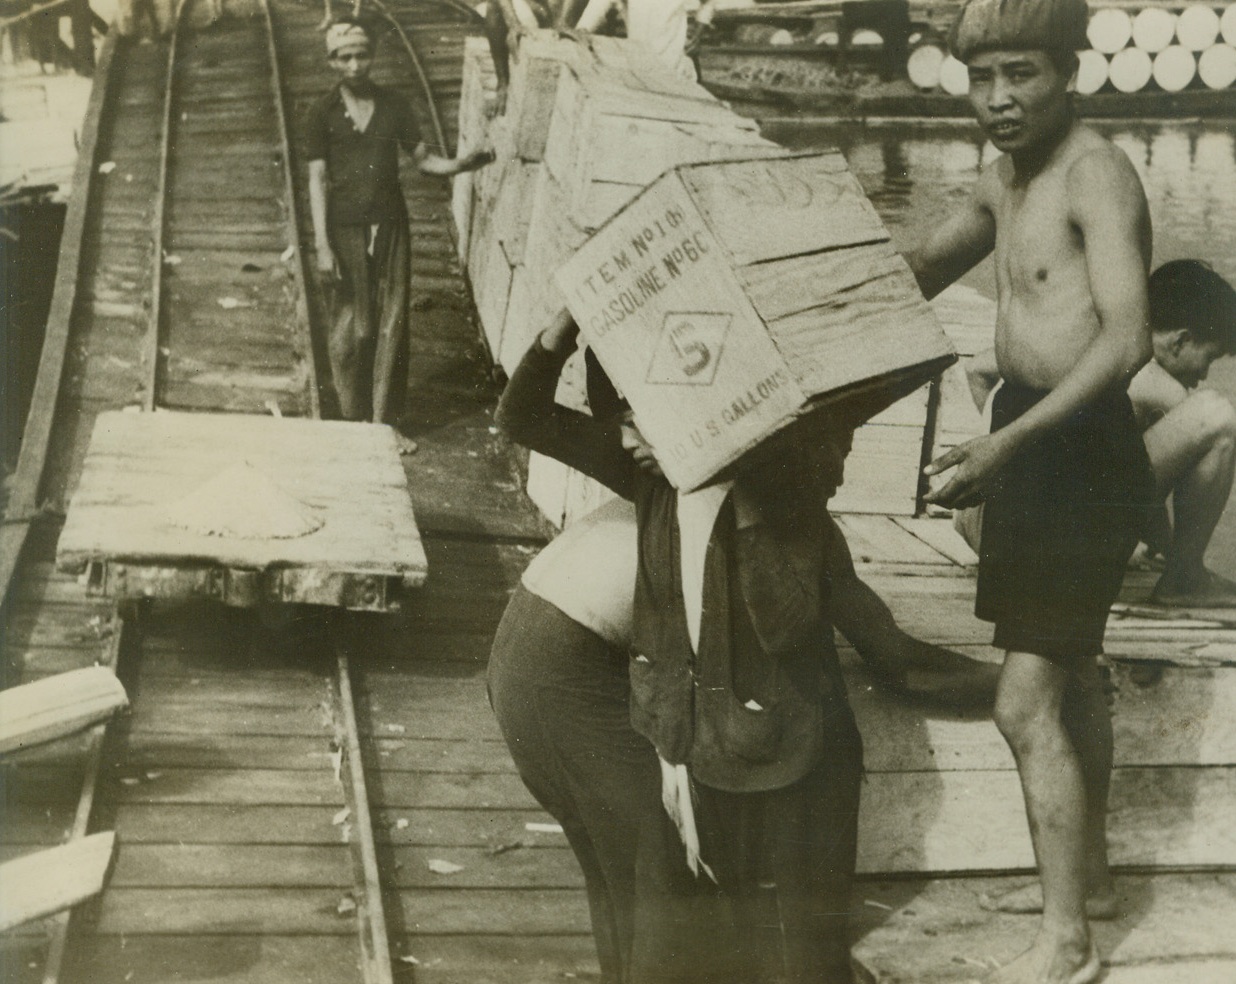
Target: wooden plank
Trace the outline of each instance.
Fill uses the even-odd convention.
[[[865,873],[948,872],[1033,869],[1034,864],[1019,783],[1015,770],[965,773],[875,773],[867,776],[860,819],[859,870]],[[1236,807],[1236,789],[1230,768],[1188,768],[1116,769],[1109,806],[1109,844],[1113,864],[1166,867],[1228,866],[1236,864],[1236,837],[1226,819]]]
[[[75,979],[89,980],[94,984],[162,984],[177,979],[210,981],[216,984],[336,984],[357,979],[356,944],[348,937],[262,934],[242,926],[230,926],[224,935],[108,935],[88,934],[74,945],[73,966],[85,970],[84,975]]]
[[[853,448],[845,463],[844,483],[829,504],[830,511],[837,513],[870,513],[899,516],[911,516],[916,511],[922,432],[911,428],[868,423],[859,428],[854,435]]]
[[[340,804],[296,806],[288,804],[268,805],[249,804],[239,810],[235,804],[139,802],[119,803],[116,810],[116,833],[125,846],[140,844],[240,844],[337,845],[342,843],[342,825],[333,822],[339,811]],[[260,779],[262,773],[255,771],[250,774],[254,780]]]
[[[335,823],[339,807],[248,805],[242,810],[231,804],[171,803],[123,803],[116,813],[116,831],[123,844],[233,844],[336,845],[342,843],[342,823]],[[491,848],[520,841],[529,847],[566,845],[562,834],[540,834],[526,831],[526,823],[551,821],[541,809],[489,810],[471,808],[458,810],[391,809],[376,812],[375,832],[380,842],[407,845],[432,845]]]
[[[544,935],[591,934],[587,905],[583,891],[576,889],[530,889],[515,891],[476,889],[416,889],[397,892],[392,899],[393,918],[421,933]]]
[[[319,707],[312,704],[294,706],[254,703],[247,706],[203,705],[191,700],[151,703],[139,700],[133,712],[132,727],[137,730],[187,735],[204,733],[242,735],[323,737],[331,734],[330,724]]]
[[[1146,683],[1138,668],[1118,663],[1111,668],[1113,726],[1115,734],[1115,760],[1118,767],[1177,766],[1236,766],[1236,671],[1229,669],[1209,670],[1165,669],[1161,676]],[[891,695],[877,685],[848,651],[843,655],[851,701],[865,741],[865,766],[869,773],[1009,770],[1015,766],[1006,744],[985,712],[958,714]],[[403,761],[415,754],[432,763],[432,748],[391,751]]]
[[[495,854],[492,848],[445,848],[437,846],[395,847],[391,852],[394,865],[389,884],[399,889],[472,888],[497,889],[577,889],[583,887],[583,875],[573,852],[568,846],[536,849],[511,847]],[[435,873],[430,867],[431,861],[443,861],[460,866],[462,870],[449,873]]]
[[[232,769],[191,769],[168,768],[155,770],[143,769],[121,777],[123,785],[115,794],[120,804],[226,804],[234,807],[267,806],[339,806],[343,803],[342,791],[330,771]]]
[[[1023,916],[985,912],[979,905],[981,896],[998,897],[1026,883],[1025,878],[948,879],[935,881],[868,883],[861,888],[861,922],[855,954],[881,984],[912,980],[924,984],[953,984],[1008,961],[1026,947],[1027,919]],[[1113,922],[1091,923],[1099,952],[1110,969],[1103,980],[1124,983],[1126,972],[1139,971],[1130,981],[1174,982],[1177,966],[1226,967],[1236,958],[1229,927],[1236,919],[1236,887],[1231,874],[1166,875],[1117,877],[1116,888],[1125,915]],[[1218,984],[1229,979],[1222,975],[1191,978],[1199,984]]]
[[[331,748],[331,740],[325,734],[313,737],[216,733],[207,744],[191,733],[171,734],[131,728],[126,740],[126,761],[141,771],[156,770],[168,767],[190,769],[223,769],[242,761],[248,768],[260,770],[272,769],[284,771],[317,771],[331,766],[335,754]]]
[[[108,718],[129,703],[125,689],[112,671],[103,667],[88,667],[0,691],[0,756],[64,737]]]
[[[910,519],[898,518],[894,520],[897,525],[941,554],[954,564],[970,567],[977,564],[977,555],[954,528],[950,518],[924,518]]]
[[[95,71],[95,79],[83,122],[72,186],[77,191],[71,197],[62,232],[56,280],[47,317],[47,325],[33,394],[6,506],[6,520],[23,519],[35,511],[49,445],[73,315],[77,300],[77,286],[82,266],[82,249],[90,200],[90,189],[96,166],[96,156],[113,63],[116,41],[110,36],[104,39]],[[17,525],[0,540],[0,598],[7,595],[24,539],[25,526]]]
[[[470,807],[509,810],[533,809],[538,805],[520,779],[514,775],[492,774],[469,775],[429,773],[385,773],[381,787],[373,793],[375,807],[386,811],[416,808],[427,809],[462,809]]]
[[[100,416],[58,549],[58,564],[72,570],[98,558],[209,562],[260,569],[274,563],[407,575],[424,574],[426,563],[391,428],[353,423],[174,413],[146,414],[107,413]],[[321,517],[321,528],[311,535],[286,540],[206,535],[174,525],[165,511],[239,463],[256,461],[279,477],[276,486]],[[221,506],[238,493],[219,488]]]
[[[844,533],[854,558],[862,558],[864,562],[885,562],[896,561],[915,564],[938,565],[950,562],[943,555],[907,532],[888,516],[838,516],[836,522]]]
[[[79,838],[60,846],[28,854],[0,865],[0,883],[5,887],[0,894],[0,933],[24,923],[44,917],[71,907],[101,891],[115,844],[115,833],[107,832]]]
[[[109,883],[109,888],[164,888],[187,887],[237,888],[349,888],[353,885],[349,846],[341,843],[331,846],[313,845],[175,844],[124,844],[117,855],[116,866]]]
[[[339,913],[340,901],[348,895],[336,888],[292,888],[288,889],[238,888],[118,888],[104,893],[96,932],[106,935],[222,934],[265,935],[310,934],[317,936],[351,936],[354,932],[350,910]]]
[[[564,936],[537,936],[471,935],[466,936],[411,934],[401,942],[404,954],[417,958],[416,979],[427,984],[540,984],[561,978],[591,980],[598,974],[595,946],[591,938],[580,935]]]

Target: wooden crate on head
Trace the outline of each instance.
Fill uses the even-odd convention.
[[[727,475],[747,453],[821,406],[865,421],[919,389],[956,358],[904,260],[892,249],[887,231],[838,152],[681,166],[661,177],[600,230],[555,276],[587,342],[629,401],[668,478],[680,489],[693,490]],[[909,456],[906,499],[910,512],[916,498],[922,419],[911,407],[918,452]],[[890,479],[876,468],[872,488],[856,490],[866,498],[883,494]]]

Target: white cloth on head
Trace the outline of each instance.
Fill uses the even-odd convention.
[[[343,47],[356,44],[363,44],[372,48],[372,39],[364,28],[356,24],[343,22],[331,24],[327,29],[325,35],[325,43],[328,56],[333,54]]]

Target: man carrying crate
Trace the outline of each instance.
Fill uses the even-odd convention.
[[[1083,0],[969,0],[954,25],[949,47],[970,68],[970,100],[983,131],[1003,155],[982,172],[970,201],[907,256],[925,294],[931,298],[993,251],[999,290],[995,350],[1003,384],[993,409],[992,432],[954,448],[926,468],[929,477],[957,469],[927,500],[955,508],[985,502],[976,614],[995,623],[995,644],[1006,651],[994,716],[1017,762],[1045,901],[1040,929],[1031,946],[992,978],[1002,984],[1089,984],[1101,971],[1087,921],[1087,908],[1114,904],[1105,843],[1106,802],[1112,762],[1111,725],[1097,671],[1108,613],[1154,498],[1153,474],[1128,395],[1128,381],[1151,356],[1146,279],[1151,250],[1150,217],[1141,183],[1127,157],[1075,117],[1071,93],[1079,49],[1086,47],[1087,8]]]

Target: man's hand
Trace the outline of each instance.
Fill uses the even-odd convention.
[[[337,279],[340,275],[338,264],[334,254],[329,244],[318,243],[316,247],[316,269],[320,275]]]
[[[949,508],[965,508],[980,503],[992,482],[1011,457],[1014,447],[998,433],[977,437],[954,448],[925,467],[923,473],[930,477],[957,466],[957,471],[944,486],[924,496],[927,502]]]
[[[579,330],[578,326],[569,311],[563,310],[555,317],[554,321],[543,330],[540,335],[540,344],[546,351],[561,354],[569,353],[576,347]]]
[[[492,150],[480,150],[472,153],[461,161],[460,166],[460,171],[471,171],[492,163],[496,160],[496,153]]]

